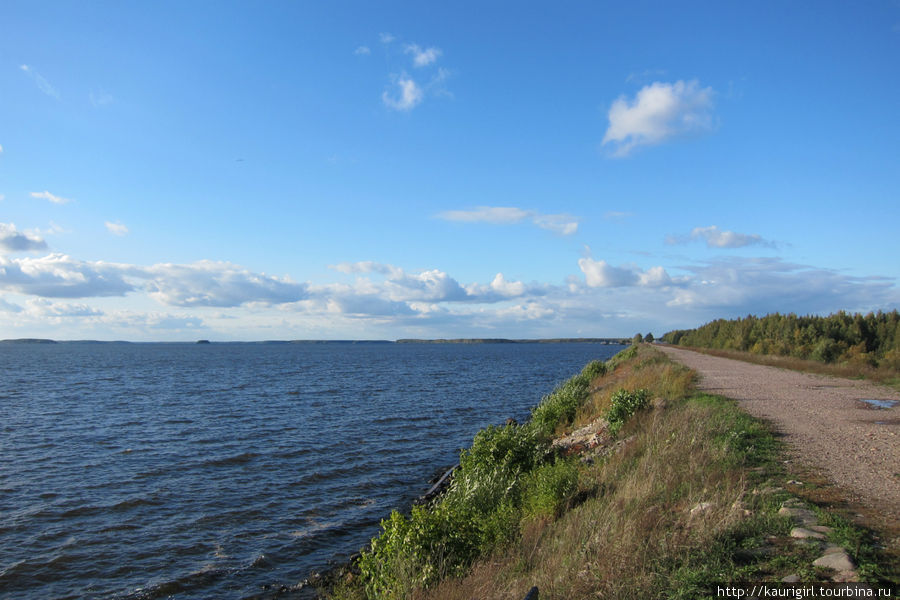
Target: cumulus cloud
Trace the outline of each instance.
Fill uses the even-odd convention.
[[[384,44],[389,44],[397,39],[391,33],[383,32],[379,34],[380,41]]]
[[[366,46],[359,46],[355,49],[354,54],[357,55],[369,55],[371,52],[370,48]]]
[[[47,246],[46,242],[37,234],[33,232],[20,232],[13,223],[0,223],[0,252],[12,252],[35,251],[45,250]]]
[[[590,287],[626,287],[633,286],[656,287],[670,285],[673,281],[663,267],[659,266],[653,267],[645,271],[635,266],[624,266],[616,267],[611,265],[604,260],[595,260],[590,257],[584,257],[578,260],[578,266],[584,274],[586,284]]]
[[[704,240],[708,248],[739,248],[752,245],[758,245],[771,246],[772,244],[763,239],[759,234],[745,234],[727,230],[722,230],[717,226],[713,225],[708,227],[700,227],[694,228],[688,236],[669,236],[666,241],[670,244],[677,244],[684,243],[695,240]]]
[[[55,204],[63,204],[67,203],[71,201],[70,199],[61,197],[53,194],[46,190],[42,192],[31,192],[30,196],[34,198],[43,199],[47,200]]]
[[[108,231],[114,235],[119,236],[123,236],[128,235],[129,231],[128,227],[120,222],[114,222],[106,221],[104,224]]]
[[[539,227],[561,235],[571,235],[577,232],[579,218],[566,214],[543,214],[536,211],[523,209],[516,207],[486,206],[480,206],[470,210],[452,210],[439,213],[437,217],[444,220],[459,222],[499,224],[516,224],[527,220]]]
[[[497,273],[489,285],[475,283],[463,285],[445,272],[438,269],[433,269],[410,273],[398,267],[370,261],[351,263],[340,263],[329,267],[342,273],[359,275],[374,274],[383,276],[383,280],[376,281],[368,278],[358,278],[352,288],[340,287],[328,287],[326,293],[331,294],[338,290],[345,296],[352,290],[354,294],[367,297],[381,297],[393,302],[422,303],[496,303],[523,296],[541,296],[547,292],[543,287],[506,279],[502,273]]]
[[[103,311],[96,309],[85,304],[60,303],[40,298],[28,300],[25,311],[31,316],[44,317],[94,317],[104,315]]]
[[[53,298],[73,298],[115,296],[122,296],[136,288],[125,280],[126,270],[122,265],[112,263],[84,261],[77,260],[63,254],[54,253],[43,257],[12,259],[0,256],[0,289],[30,295]]]
[[[164,304],[175,306],[202,306],[233,307],[252,302],[275,304],[298,301],[306,296],[306,285],[294,282],[287,278],[281,278],[255,273],[228,262],[200,261],[189,264],[159,264],[133,272],[137,276],[150,279],[145,286],[152,297]]]
[[[763,314],[770,312],[824,313],[843,310],[864,312],[897,305],[900,296],[893,280],[880,277],[859,277],[847,275],[837,271],[783,261],[779,258],[740,258],[735,257],[680,267],[691,274],[690,285],[677,290],[667,306],[696,310],[718,311],[735,316],[748,313]]]
[[[28,65],[24,64],[20,66],[20,70],[21,70],[34,81],[40,91],[46,95],[59,100],[60,96],[57,90],[42,76],[31,67]]]
[[[696,80],[686,82],[680,80],[673,83],[656,82],[643,87],[630,102],[624,95],[614,101],[608,113],[609,126],[603,139],[603,145],[612,144],[614,156],[627,156],[635,147],[655,145],[678,136],[709,131],[713,128],[712,110],[713,106],[713,91],[711,87],[701,88]]]
[[[408,111],[414,108],[422,102],[424,98],[424,92],[420,86],[412,79],[405,75],[398,76],[394,83],[395,89],[393,94],[386,90],[382,95],[382,102],[389,108],[399,111]]]
[[[431,47],[424,49],[416,44],[407,44],[404,49],[405,54],[411,54],[413,58],[413,64],[417,67],[423,67],[434,63],[441,56],[442,52],[439,48]]]

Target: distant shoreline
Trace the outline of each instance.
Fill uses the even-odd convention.
[[[184,344],[214,344],[218,343],[237,344],[410,344],[531,344],[564,343],[593,343],[609,345],[631,344],[630,338],[557,338],[535,339],[475,338],[440,339],[399,339],[395,341],[389,340],[277,340],[212,342],[207,340],[193,341],[153,342],[134,342],[122,340],[109,341],[97,340],[57,340],[36,338],[0,339],[0,344],[61,344],[69,343],[102,344],[130,344],[153,343]]]

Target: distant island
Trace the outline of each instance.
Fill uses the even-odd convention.
[[[21,338],[19,339],[10,339],[0,340],[0,343],[11,344],[56,344],[57,342],[51,339],[27,338]]]

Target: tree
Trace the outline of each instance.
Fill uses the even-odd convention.
[[[648,343],[652,343],[655,339],[652,333],[653,332],[649,332],[643,337],[644,342]]]
[[[640,333],[636,333],[632,339],[632,344],[640,344],[643,340],[642,336]]]

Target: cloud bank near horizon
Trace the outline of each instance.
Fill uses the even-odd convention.
[[[251,271],[233,263],[206,260],[187,264],[158,263],[150,266],[79,260],[56,252],[44,256],[0,257],[0,309],[15,330],[32,330],[73,331],[72,337],[104,337],[89,332],[104,332],[110,338],[139,333],[146,338],[232,331],[231,339],[370,337],[494,337],[626,336],[649,327],[659,332],[716,318],[770,312],[824,313],[842,310],[864,310],[900,308],[900,292],[892,280],[876,277],[852,277],[837,271],[770,258],[723,258],[693,263],[643,268],[634,264],[616,264],[586,256],[571,264],[580,271],[559,282],[522,282],[498,272],[486,282],[464,283],[438,268],[410,272],[399,266],[371,261],[348,262],[331,265],[339,280],[319,283],[303,282]],[[145,308],[141,311],[120,300],[127,296]]]

